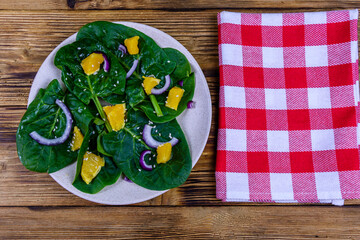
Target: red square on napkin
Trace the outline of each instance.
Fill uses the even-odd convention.
[[[357,32],[358,10],[344,10],[341,11],[273,14],[258,14],[223,12],[218,14],[220,82],[220,99],[218,145],[216,176],[217,198],[228,201],[301,202],[330,202],[338,200],[360,198],[359,143],[358,125],[359,109],[358,52]]]

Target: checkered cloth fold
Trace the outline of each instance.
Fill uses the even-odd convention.
[[[359,143],[358,123],[360,115],[358,109],[359,95],[357,26],[358,10],[343,10],[341,11],[294,13],[262,14],[223,12],[218,14],[220,77],[220,96],[218,140],[216,170],[216,186],[217,198],[227,201],[287,202],[326,202],[341,203],[345,199],[360,198]]]

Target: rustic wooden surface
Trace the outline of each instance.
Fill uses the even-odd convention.
[[[92,0],[39,0],[35,1],[15,0],[0,0],[0,209],[0,239],[24,239],[28,238],[47,239],[102,239],[106,238],[137,239],[165,238],[218,239],[260,238],[281,239],[294,238],[298,239],[319,238],[348,239],[360,239],[360,200],[346,201],[346,207],[284,204],[223,203],[215,198],[215,178],[214,180],[218,94],[218,66],[216,13],[223,10],[254,12],[313,11],[360,7],[360,0],[346,1],[328,0],[306,0],[302,1],[266,0],[239,1],[227,0],[170,1],[150,0]],[[19,162],[16,151],[15,136],[18,124],[25,110],[29,91],[36,72],[48,54],[61,42],[80,28],[84,24],[96,20],[119,21],[130,21],[142,23],[155,27],[173,36],[191,52],[203,70],[210,89],[213,106],[213,116],[211,132],[205,149],[199,161],[185,184],[149,201],[129,206],[105,206],[86,201],[67,192],[46,174],[29,172]]]

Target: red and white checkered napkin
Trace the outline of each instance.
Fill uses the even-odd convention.
[[[303,13],[259,14],[221,12],[218,16],[220,67],[220,106],[216,172],[217,198],[227,201],[295,202],[324,202],[340,204],[346,199],[360,198],[360,188],[358,120],[359,83],[358,79],[357,10]]]

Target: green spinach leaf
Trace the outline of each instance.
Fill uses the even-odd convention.
[[[164,190],[176,187],[184,183],[189,175],[192,167],[192,163],[190,154],[186,139],[181,129],[176,120],[163,124],[157,124],[153,131],[153,137],[159,141],[164,142],[169,141],[171,136],[180,139],[179,143],[172,148],[172,157],[166,164],[156,164],[156,149],[152,149],[152,155],[148,163],[154,166],[153,171],[147,171],[141,168],[139,161],[141,152],[149,148],[142,140],[141,133],[145,124],[148,124],[149,121],[145,114],[140,111],[130,110],[127,115],[128,120],[125,128],[117,132],[112,132],[103,136],[102,140],[105,151],[113,156],[115,164],[119,167],[130,180],[139,185],[148,189],[155,190]]]
[[[114,53],[127,71],[131,67],[134,60],[139,58],[139,65],[132,78],[128,79],[126,86],[126,97],[128,104],[132,107],[143,110],[150,119],[155,122],[165,122],[170,121],[178,116],[186,109],[186,104],[193,98],[195,84],[194,77],[191,73],[191,67],[188,61],[184,55],[176,49],[168,48],[163,49],[158,46],[153,39],[142,33],[132,28],[119,24],[110,23],[110,22],[99,21],[88,24],[81,28],[77,36],[77,40],[92,38],[100,42]],[[144,93],[142,85],[142,76],[148,76],[152,75],[160,79],[161,81],[157,88],[162,87],[165,83],[164,77],[170,74],[172,81],[170,88],[176,85],[178,81],[185,79],[184,87],[185,93],[177,111],[165,107],[166,98],[168,92],[156,97],[156,101],[150,101],[149,97]],[[123,44],[124,40],[134,36],[139,36],[139,55],[122,55],[122,51],[118,50],[119,44]],[[158,104],[164,116],[159,117],[159,111],[154,112],[154,104]]]
[[[146,94],[142,86],[142,81],[135,78],[129,78],[127,82],[126,91],[126,96],[127,102],[132,108],[134,107],[143,101],[147,98]]]
[[[62,47],[56,54],[54,62],[57,67],[62,70],[62,79],[68,89],[83,102],[87,104],[95,97],[105,97],[114,94],[122,95],[125,93],[126,73],[115,55],[101,44],[89,39],[83,39]],[[107,73],[101,68],[96,74],[86,75],[83,70],[81,65],[81,61],[94,52],[100,52],[105,53],[110,62],[110,69]]]
[[[164,51],[167,55],[170,60],[176,63],[176,67],[174,71],[171,73],[172,83],[174,84],[180,80],[188,77],[191,73],[191,67],[189,62],[185,56],[179,51],[175,49],[171,48],[163,48]]]
[[[135,107],[140,108],[147,116],[151,121],[158,123],[164,123],[170,121],[174,119],[182,113],[187,107],[187,103],[192,100],[194,93],[195,83],[194,72],[188,77],[183,80],[183,84],[184,94],[180,102],[176,111],[172,109],[165,106],[168,93],[168,91],[161,95],[157,95],[156,98],[161,109],[164,115],[160,117],[155,113],[151,102],[147,99]]]
[[[82,133],[86,133],[88,128],[90,124],[96,117],[97,111],[95,106],[91,103],[88,105],[86,105],[80,101],[78,99],[74,94],[70,93],[68,93],[65,98],[65,103],[71,112],[72,115],[74,119],[74,125],[79,127]]]
[[[19,125],[16,137],[17,149],[18,155],[21,162],[27,169],[38,172],[46,172],[51,173],[59,170],[65,167],[75,161],[77,153],[71,151],[71,136],[62,144],[54,146],[47,146],[39,144],[28,135],[33,131],[37,131],[42,137],[51,138],[60,137],[64,132],[66,124],[66,118],[64,112],[55,104],[56,98],[64,101],[65,95],[61,88],[59,82],[56,80],[52,80],[46,89],[40,89],[34,101],[30,104]]]
[[[109,49],[117,55],[119,59],[126,68],[126,70],[130,69],[134,60],[139,59],[141,63],[140,66],[140,75],[147,73],[149,74],[148,68],[153,65],[158,65],[159,68],[162,69],[165,75],[170,74],[175,69],[175,63],[169,59],[165,52],[158,46],[154,40],[143,33],[132,28],[119,24],[102,21],[98,21],[87,24],[80,29],[77,35],[77,40],[81,40],[87,38],[94,39],[104,44]],[[135,36],[139,36],[139,55],[123,55],[121,58],[122,52],[118,48],[120,44],[124,44],[124,40],[133,37]],[[149,73],[153,75],[157,73]]]
[[[125,95],[111,94],[111,95],[104,97],[101,98],[108,103],[112,104],[110,105],[122,104],[120,103],[125,103],[126,96]]]
[[[83,192],[91,194],[95,194],[101,190],[106,186],[114,184],[117,181],[121,174],[121,170],[115,165],[111,157],[104,156],[105,164],[101,169],[97,176],[88,184],[84,182],[81,176],[81,169],[83,161],[83,157],[86,151],[89,151],[97,155],[101,155],[97,151],[97,139],[100,132],[103,132],[103,128],[99,128],[97,125],[96,128],[90,127],[86,133],[81,147],[77,159],[77,164],[75,178],[73,184],[74,187]]]

